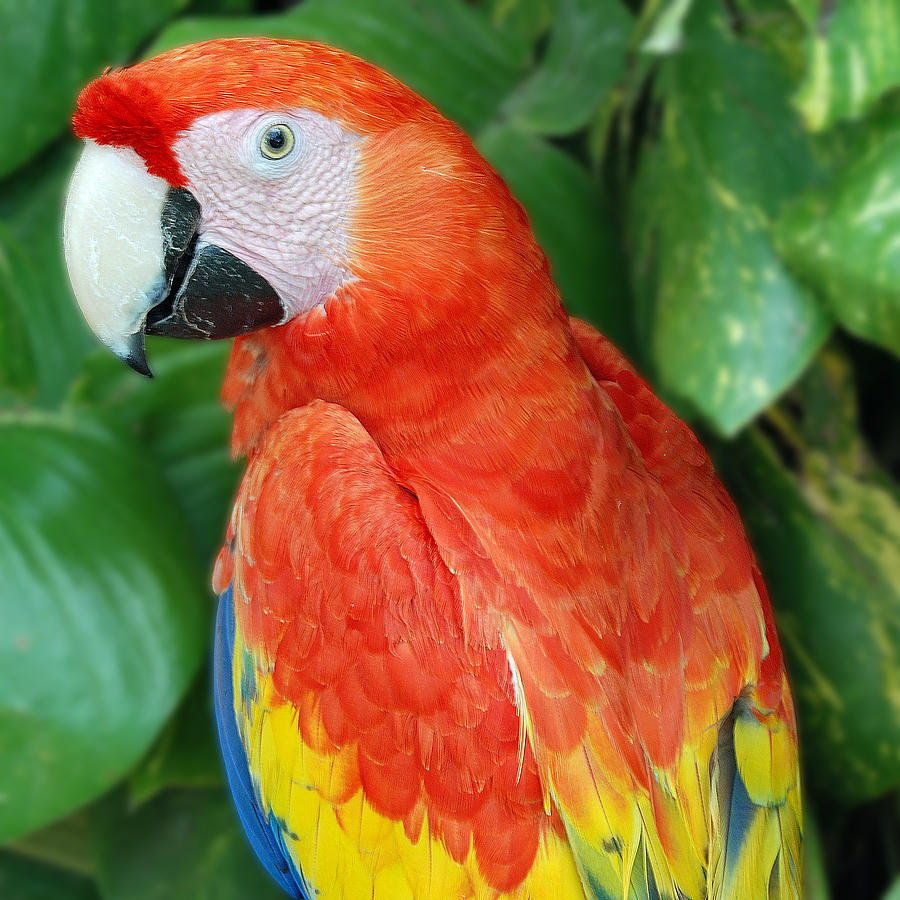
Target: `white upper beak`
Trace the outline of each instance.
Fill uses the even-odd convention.
[[[142,344],[142,334],[147,313],[166,291],[165,252],[161,216],[169,185],[164,179],[151,175],[140,158],[133,150],[102,145],[88,140],[70,182],[64,217],[64,247],[68,273],[77,301],[88,324],[101,341],[122,358],[131,358],[138,343]]]

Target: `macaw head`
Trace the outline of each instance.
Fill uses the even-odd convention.
[[[65,251],[70,278],[82,312],[99,339],[137,370],[149,375],[144,349],[144,334],[207,338],[234,336],[289,321],[321,305],[344,286],[400,268],[435,267],[427,242],[440,240],[446,258],[455,234],[473,230],[460,220],[451,228],[447,216],[461,204],[447,192],[463,190],[473,172],[496,178],[460,132],[420,97],[377,68],[340,51],[313,43],[247,39],[214,41],[171,52],[129,68],[108,72],[82,90],[74,118],[75,132],[87,142],[72,179],[65,210]],[[463,203],[471,220],[480,213]]]

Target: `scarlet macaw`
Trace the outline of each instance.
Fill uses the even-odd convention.
[[[217,716],[226,768],[241,820],[261,860],[289,895],[312,898],[744,898],[798,897],[801,819],[795,721],[766,591],[736,512],[693,434],[654,395],[620,354],[587,324],[568,318],[522,208],[462,132],[413,92],[370,64],[321,44],[248,39],[215,41],[177,50],[93,81],[80,95],[73,127],[87,141],[66,201],[66,252],[73,286],[88,322],[110,348],[145,373],[144,333],[206,338],[237,336],[222,396],[234,413],[233,450],[249,459],[213,579],[220,597],[215,650]]]

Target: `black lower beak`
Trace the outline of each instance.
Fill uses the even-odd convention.
[[[258,273],[231,252],[197,238],[201,215],[199,204],[190,192],[182,188],[173,188],[169,192],[163,207],[161,221],[165,252],[164,264],[166,280],[164,293],[148,313],[144,333],[190,339],[212,339],[233,337],[283,322],[285,310],[275,289]],[[150,376],[143,345],[143,334],[139,331],[125,361],[138,372]]]

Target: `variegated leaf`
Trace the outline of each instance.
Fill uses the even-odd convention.
[[[835,316],[845,328],[900,355],[900,113],[885,127],[876,122],[861,136],[846,163],[825,186],[804,197],[784,215],[777,228],[778,248],[791,267],[825,296]]]
[[[812,0],[792,0],[795,6],[806,21],[808,29],[808,73],[796,97],[796,102],[808,126],[814,130],[825,129],[840,119],[860,116],[886,91],[900,83],[900,4],[895,0],[841,0],[835,3],[817,3]]]

